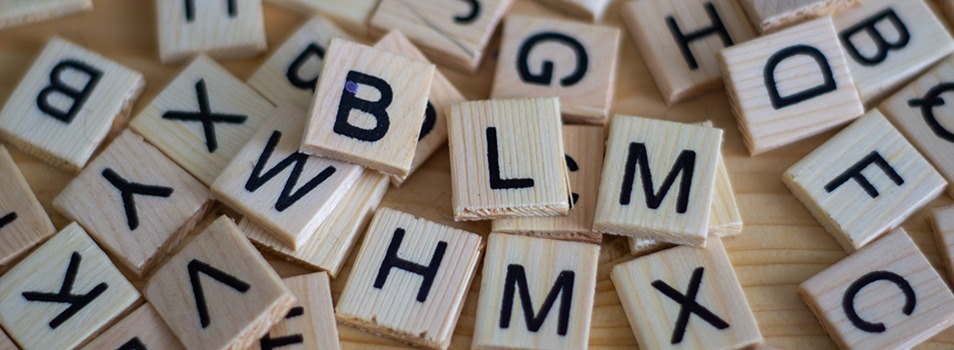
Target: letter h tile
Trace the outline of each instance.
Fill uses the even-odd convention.
[[[432,349],[447,349],[476,269],[483,241],[479,235],[448,227],[388,208],[380,208],[371,223],[351,274],[338,301],[336,315],[338,321],[361,329]]]

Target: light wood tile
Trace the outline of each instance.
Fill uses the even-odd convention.
[[[620,32],[618,28],[538,17],[511,15],[505,19],[500,52],[491,95],[493,99],[559,96],[561,111],[566,121],[601,125],[606,123],[616,83],[615,75],[620,42]]]
[[[0,136],[4,141],[57,167],[74,173],[79,171],[91,157],[95,149],[102,143],[117,117],[126,115],[144,88],[145,82],[142,75],[104,57],[55,36],[48,43],[8,99],[0,114]]]
[[[127,130],[114,140],[107,149],[64,189],[53,202],[57,210],[83,226],[95,240],[137,276],[143,276],[165,255],[173,249],[196,225],[205,215],[212,204],[209,190],[194,178],[137,135]]]
[[[540,2],[556,8],[570,15],[583,18],[592,22],[598,21],[602,19],[604,14],[611,2],[611,0],[538,0]]]
[[[0,270],[3,270],[36,245],[56,232],[52,222],[6,148],[0,145]]]
[[[760,343],[762,339],[756,320],[719,237],[712,237],[706,248],[678,247],[649,255],[615,266],[611,276],[629,322],[640,348],[647,349],[664,349],[668,348],[689,349],[736,349]]]
[[[4,29],[26,24],[47,20],[93,10],[93,5],[92,0],[41,0],[37,1],[3,0],[0,3],[0,29]]]
[[[755,27],[763,33],[774,32],[787,27],[819,17],[836,14],[861,5],[863,0],[786,0],[782,1],[774,0],[739,0],[740,4],[744,7]]]
[[[318,227],[326,221],[364,171],[360,166],[307,155],[298,151],[305,122],[305,112],[290,105],[283,105],[277,109],[249,142],[237,155],[212,186],[212,190],[216,198],[246,216],[273,233],[295,251],[302,248],[314,235]]]
[[[739,206],[733,188],[723,152],[720,152],[716,173],[712,204],[708,226],[708,230],[709,234],[715,234],[721,237],[733,236],[741,234],[744,225]],[[705,126],[712,127],[711,122],[706,122]]]
[[[513,217],[568,215],[571,194],[564,150],[559,100],[555,98],[474,101],[458,104],[452,107],[448,120],[454,215],[456,221],[497,219]]]
[[[170,350],[185,349],[182,344],[156,312],[152,306],[147,303],[142,305],[127,316],[85,345],[82,350],[91,350],[114,349],[121,350],[152,349],[161,349]]]
[[[80,226],[74,223],[64,228],[0,278],[0,324],[23,349],[70,349],[79,345],[122,314],[139,299],[140,294],[110,261],[108,257],[83,230]]]
[[[5,334],[1,328],[0,331],[0,350],[19,350],[19,347],[14,343],[12,339],[11,339]]]
[[[225,167],[265,121],[274,108],[269,102],[206,56],[198,56],[150,103],[139,114],[130,124],[130,128],[141,135],[207,186],[215,180]]]
[[[480,296],[477,306],[477,316],[472,347],[476,349],[583,349],[587,347],[590,333],[590,324],[596,285],[597,263],[600,249],[598,245],[579,242],[568,242],[496,233],[491,233],[488,242],[487,253],[481,277]]]
[[[332,19],[349,31],[361,35],[366,35],[368,32],[368,22],[375,8],[377,7],[379,0],[266,0],[266,2],[289,10],[297,14],[312,14],[317,13]]]
[[[309,274],[282,279],[297,300],[295,305],[284,318],[272,327],[267,335],[261,338],[258,343],[252,346],[251,350],[267,349],[268,350],[286,347],[308,349],[340,349],[329,280],[328,274],[323,272]]]
[[[237,0],[219,1],[197,0],[155,0],[159,59],[166,64],[184,61],[200,53],[221,59],[230,59],[245,58],[256,55],[266,50],[267,46],[265,36],[262,0]]]
[[[941,176],[887,120],[878,110],[874,109],[832,138],[786,171],[782,179],[792,192],[847,251],[851,253],[898,226],[914,212],[938,196],[947,184]]]
[[[931,212],[931,220],[933,225],[933,229],[937,250],[944,264],[949,280],[954,280],[954,206],[948,206],[935,209]]]
[[[630,253],[635,256],[638,257],[657,252],[674,246],[673,244],[664,242],[656,241],[651,239],[631,237],[627,237]]]
[[[265,260],[241,234],[231,220],[223,215],[212,223],[183,249],[171,257],[153,274],[144,290],[145,296],[165,322],[188,349],[245,349],[267,333],[270,327],[284,318],[295,302],[295,298]]]
[[[480,255],[482,243],[479,235],[445,226],[388,208],[380,208],[374,217],[356,259],[353,270],[338,301],[336,315],[338,321],[371,332],[431,349],[446,349],[449,345]]]

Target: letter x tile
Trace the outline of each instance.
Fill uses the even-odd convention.
[[[80,226],[74,223],[69,225],[47,241],[0,278],[0,324],[23,349],[73,349],[122,314],[139,299],[140,294],[111,262],[109,258],[83,230]]]
[[[274,108],[269,102],[206,56],[199,56],[174,79],[130,124],[130,128],[141,135],[207,186],[211,184],[235,155],[249,140]]]

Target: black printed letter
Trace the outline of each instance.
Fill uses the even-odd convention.
[[[115,350],[147,350],[147,348],[138,337],[134,337],[122,345]]]
[[[887,57],[889,50],[898,50],[904,48],[910,41],[910,33],[895,11],[891,8],[888,8],[846,29],[840,33],[841,40],[848,54],[856,61],[865,66],[874,66],[884,61]],[[874,43],[877,49],[874,55],[868,56],[863,55],[850,38],[863,31],[868,35]],[[899,35],[895,42],[888,42],[887,40],[877,28],[877,24],[886,20],[893,26]]]
[[[939,96],[945,92],[954,91],[954,83],[940,83],[929,90],[922,99],[913,99],[908,102],[910,107],[921,107],[921,113],[925,121],[935,134],[939,137],[950,142],[954,143],[954,133],[941,125],[934,113],[934,107],[937,106],[945,105],[945,100]]]
[[[231,275],[201,261],[194,259],[188,263],[187,268],[200,320],[200,323],[203,329],[211,323],[207,304],[200,278],[199,273],[206,275],[221,283],[226,285],[243,294],[247,292],[251,286],[247,283]]]
[[[312,56],[320,59],[324,59],[325,50],[315,43],[310,43],[307,48],[298,55],[291,63],[286,71],[286,77],[292,85],[302,90],[309,90],[313,92],[315,91],[318,79],[318,75],[306,79],[301,77],[301,69],[304,65]]]
[[[558,296],[561,295],[557,329],[558,335],[563,336],[567,335],[569,320],[569,314],[572,303],[573,289],[575,278],[575,273],[569,270],[561,271],[541,306],[539,312],[535,313],[533,307],[524,267],[516,264],[509,264],[507,271],[502,300],[501,315],[499,321],[499,327],[504,329],[509,328],[516,289],[520,289],[519,296],[528,330],[535,333],[541,328]]]
[[[342,93],[333,129],[335,133],[357,139],[362,141],[373,142],[377,141],[384,137],[389,128],[390,123],[387,108],[391,103],[393,98],[393,92],[391,86],[385,81],[377,77],[350,70],[347,75],[344,89]],[[366,129],[355,126],[349,122],[349,116],[353,108],[371,115],[376,119],[376,126],[371,129]],[[382,95],[378,101],[368,101],[357,97],[358,90],[361,85],[372,87]]]
[[[769,58],[764,69],[764,83],[768,91],[773,108],[777,110],[819,96],[837,89],[837,85],[834,79],[833,72],[827,59],[821,51],[814,47],[803,45],[795,45],[784,49],[776,53]],[[777,84],[775,77],[775,72],[778,64],[787,59],[799,55],[804,55],[814,59],[820,69],[824,79],[823,83],[814,87],[786,96],[781,96]]]
[[[718,35],[726,47],[734,45],[733,41],[718,13],[711,2],[706,2],[704,6],[709,17],[712,22],[711,26],[694,31],[687,34],[683,33],[673,16],[668,16],[666,19],[669,29],[678,45],[682,54],[687,62],[690,69],[695,70],[699,68],[697,61],[688,45],[694,41],[703,39],[711,35]]]
[[[571,37],[560,33],[550,32],[542,32],[534,35],[528,38],[520,47],[516,64],[518,68],[518,72],[522,80],[527,83],[543,85],[550,85],[553,77],[554,63],[550,60],[544,60],[540,74],[534,74],[530,72],[529,63],[529,55],[533,48],[537,45],[544,42],[550,41],[563,43],[574,51],[577,59],[577,64],[573,73],[560,80],[561,86],[567,87],[572,86],[582,80],[588,69],[588,55],[583,45],[578,41]]]
[[[728,328],[729,324],[696,301],[696,297],[700,288],[704,271],[704,267],[697,267],[693,273],[686,294],[682,294],[666,283],[660,280],[653,281],[651,285],[663,294],[680,304],[681,308],[671,337],[671,344],[677,344],[681,342],[683,338],[691,316],[695,314],[714,327],[720,330]]]
[[[420,141],[432,131],[436,125],[437,117],[435,109],[432,103],[428,101],[426,106],[425,113],[425,118],[420,131],[418,140]]]
[[[481,4],[476,0],[462,0],[468,3],[472,7],[469,13],[465,15],[458,15],[454,17],[454,21],[459,24],[470,24],[474,22],[479,16],[481,12]]]
[[[97,85],[103,74],[102,71],[84,63],[76,60],[69,59],[60,62],[53,67],[49,75],[50,84],[41,90],[38,95],[36,101],[37,107],[46,114],[65,123],[70,123],[83,106]],[[81,88],[71,86],[62,80],[62,74],[67,70],[71,70],[79,74],[86,75],[88,78]],[[68,98],[72,101],[69,108],[65,111],[50,104],[49,97],[55,93]]]
[[[534,186],[534,180],[531,178],[501,179],[500,175],[499,152],[496,131],[496,127],[488,127],[486,130],[486,136],[488,148],[487,155],[489,171],[489,180],[491,189],[512,189],[529,188]]]
[[[194,0],[185,0],[185,17],[187,22],[193,22],[195,14],[195,7]],[[237,13],[236,6],[236,0],[226,0],[227,9],[228,17],[232,18],[236,17]]]
[[[868,180],[861,171],[873,164],[877,165],[895,184],[899,186],[904,184],[904,180],[877,151],[873,151],[866,156],[861,160],[827,184],[824,187],[829,194],[848,181],[853,179],[862,187],[869,196],[875,198],[879,196],[879,192]]]
[[[264,169],[280,140],[282,135],[280,131],[274,130],[253,169],[245,185],[246,191],[253,192],[289,167],[294,164],[290,174],[275,205],[275,209],[280,212],[284,211],[333,175],[336,171],[335,166],[328,166],[321,172],[315,176],[297,190],[294,189],[310,156],[300,152],[289,155],[263,174]]]
[[[260,339],[259,345],[262,350],[273,350],[277,348],[298,344],[302,344],[304,341],[302,334],[298,334],[288,335],[275,338],[271,338],[270,334],[267,334]],[[291,319],[300,316],[304,314],[304,309],[302,306],[298,306],[291,309],[285,316],[285,320]]]
[[[187,121],[196,121],[202,124],[209,153],[215,152],[218,146],[214,125],[216,123],[242,124],[246,121],[247,117],[243,115],[216,113],[212,113],[205,83],[201,78],[195,85],[199,111],[195,112],[187,111],[167,111],[162,116],[163,119]]]
[[[72,294],[73,285],[79,272],[79,267],[81,263],[82,257],[78,252],[73,251],[64,279],[59,292],[55,293],[37,292],[23,292],[22,295],[28,301],[69,304],[69,306],[48,323],[51,329],[55,329],[81,310],[109,288],[106,283],[99,283],[84,295]]]
[[[2,217],[0,217],[0,228],[2,228],[16,220],[18,216],[16,212],[12,212],[8,214],[7,214]]]
[[[579,170],[579,166],[573,158],[568,155],[565,155],[565,160],[567,168],[571,172],[575,172]],[[580,197],[578,193],[572,191],[570,201],[571,207],[576,204]]]
[[[857,313],[855,309],[854,303],[858,293],[865,287],[873,283],[880,281],[886,281],[891,282],[898,286],[905,296],[905,303],[901,311],[906,315],[911,315],[915,309],[917,300],[915,292],[906,279],[899,275],[888,271],[874,271],[863,276],[851,284],[844,294],[842,303],[844,311],[851,322],[857,328],[870,333],[879,333],[883,332],[887,329],[883,323],[871,323],[861,318]]]
[[[647,206],[651,209],[658,209],[662,202],[666,197],[676,178],[681,174],[681,178],[677,200],[677,213],[683,213],[687,211],[696,157],[696,153],[691,150],[683,150],[677,158],[675,163],[657,192],[654,188],[653,181],[646,148],[644,144],[634,142],[630,144],[619,201],[621,205],[630,205],[637,166],[640,171],[640,177]]]
[[[392,237],[386,254],[381,264],[373,286],[377,289],[383,288],[393,267],[404,270],[408,272],[422,276],[423,280],[417,294],[416,300],[421,303],[425,302],[427,298],[437,273],[441,265],[443,257],[448,245],[445,241],[438,242],[436,249],[427,266],[422,265],[402,259],[397,255],[404,238],[405,230],[401,228],[397,228]]]
[[[135,203],[134,195],[140,195],[167,198],[171,196],[174,190],[169,187],[148,185],[127,181],[110,168],[107,168],[102,171],[102,176],[112,185],[119,190],[127,220],[127,224],[130,230],[136,230],[139,225],[139,221],[138,214]]]

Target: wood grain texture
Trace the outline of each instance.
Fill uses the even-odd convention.
[[[931,220],[938,253],[944,263],[944,269],[949,280],[954,280],[954,205],[935,209],[931,213]]]
[[[625,3],[621,15],[637,46],[650,67],[650,71],[661,93],[669,105],[723,86],[719,52],[725,47],[743,43],[755,37],[756,33],[737,1],[727,0],[710,1],[706,0],[641,0]],[[690,36],[708,29],[712,30],[704,37],[689,41]],[[688,54],[677,39],[681,34],[687,41]],[[718,28],[724,28],[729,44],[721,36]],[[670,18],[680,30],[674,32],[669,23]],[[713,9],[718,21],[709,13],[707,5]]]
[[[276,273],[240,232],[231,219],[221,216],[207,227],[185,247],[167,260],[153,275],[144,289],[144,295],[185,346],[190,349],[245,349],[267,333],[272,325],[284,318],[295,302],[295,298]],[[207,319],[200,316],[203,309],[207,311]]]
[[[597,261],[600,249],[598,245],[578,242],[569,242],[497,233],[490,233],[480,285],[480,295],[472,349],[584,349],[589,341],[593,299],[595,294]],[[554,298],[548,309],[544,307],[553,293],[560,293],[560,298]],[[503,327],[503,320],[507,320],[507,327]],[[509,310],[503,305],[510,305]],[[528,308],[533,311],[528,315]]]
[[[504,20],[500,51],[491,95],[493,99],[559,96],[561,112],[565,121],[570,122],[602,125],[606,123],[616,80],[615,75],[618,57],[620,32],[618,28],[531,16],[509,16]]]
[[[853,252],[885,233],[897,227],[913,213],[938,196],[948,183],[941,176],[887,120],[878,110],[874,109],[845,129],[786,171],[782,179],[792,192],[848,252]]]
[[[954,324],[954,295],[904,230],[899,228],[800,284],[799,293],[823,324],[828,332],[839,346],[844,349],[863,348],[912,348]],[[884,329],[879,332],[860,328],[858,321],[882,325]],[[913,297],[915,305],[909,311],[906,306],[908,297]],[[854,309],[857,318],[852,318],[846,310]],[[914,295],[907,295],[903,287],[908,287]]]
[[[741,131],[751,154],[755,155],[793,143],[839,126],[862,115],[864,110],[848,68],[845,57],[830,16],[808,22],[725,49],[721,52],[723,75],[726,88]]]
[[[103,248],[138,276],[143,276],[184,238],[206,214],[212,205],[210,191],[198,181],[157,150],[131,131],[127,130],[118,137],[66,187],[53,202],[59,212],[82,225]],[[135,185],[150,186],[163,190],[168,189],[168,193],[146,194],[140,189],[130,187]]]
[[[326,67],[320,76],[300,149],[305,152],[353,163],[397,177],[406,177],[410,171],[424,118],[435,69],[434,65],[345,40],[333,39],[325,55]],[[358,102],[348,101],[369,101],[358,108]],[[338,119],[343,112],[345,120]]]
[[[745,8],[756,28],[763,33],[768,33],[819,17],[827,15],[833,15],[851,8],[859,6],[864,2],[861,0],[741,0],[740,2]]]
[[[380,0],[264,0],[268,3],[281,7],[298,14],[307,15],[317,13],[332,19],[351,32],[361,35],[366,35],[368,31],[368,22],[374,10],[377,6]]]
[[[12,339],[10,339],[8,335],[0,329],[0,350],[19,350],[19,347],[14,343]]]
[[[537,0],[544,4],[553,7],[573,16],[582,18],[593,22],[601,20],[607,8],[611,2],[611,0]]]
[[[46,46],[20,81],[14,93],[10,95],[0,114],[0,135],[5,141],[22,150],[70,172],[78,172],[88,161],[97,147],[103,142],[115,119],[126,114],[140,95],[145,83],[142,75],[102,56],[58,37],[49,40]],[[63,88],[79,91],[69,104],[50,95],[63,92]],[[54,76],[60,87],[45,90],[53,84]],[[40,109],[39,101],[45,101],[49,109]],[[53,116],[45,111],[53,111],[59,115]],[[84,100],[80,95],[88,92]]]
[[[482,220],[515,217],[550,216],[567,215],[570,206],[569,199],[571,194],[568,173],[565,163],[559,98],[529,98],[524,99],[475,101],[458,104],[452,107],[448,120],[449,145],[452,161],[454,216],[455,220]],[[495,145],[498,157],[491,157]]]
[[[140,306],[115,324],[82,347],[83,350],[122,349],[149,349],[186,350],[181,343],[150,304],[146,303]]]
[[[274,108],[271,103],[239,80],[207,56],[198,56],[144,108],[138,114],[130,124],[130,128],[144,137],[208,187],[218,177],[226,166],[265,121]],[[232,122],[213,122],[209,129],[214,135],[214,141],[207,134],[206,127],[199,121],[202,102],[208,102],[208,114],[223,114],[231,117]],[[195,113],[195,115],[182,117],[176,115]]]
[[[340,349],[328,274],[323,272],[309,274],[286,278],[283,281],[297,300],[296,304],[284,319],[273,325],[266,337],[261,338],[258,343],[248,349],[252,350],[270,350],[286,346],[291,347],[300,347],[305,349],[326,350]]]
[[[446,349],[450,344],[452,334],[474,275],[483,243],[479,235],[442,225],[389,208],[381,208],[377,212],[365,236],[365,242],[357,254],[354,269],[336,305],[336,316],[339,321],[370,332],[395,338],[419,346],[435,349]],[[425,276],[423,271],[410,272],[419,267],[431,271]],[[409,268],[408,263],[417,265]]]
[[[0,270],[4,269],[36,245],[56,232],[52,222],[6,148],[0,145],[0,223],[0,266]]]
[[[229,2],[211,1],[155,0],[156,26],[159,57],[162,62],[168,64],[184,61],[200,53],[221,59],[245,58],[256,55],[266,50],[266,43],[262,4],[262,0],[230,0]]]
[[[56,18],[92,10],[93,6],[92,0],[50,0],[32,1],[4,0],[0,2],[0,29],[4,29],[12,27]]]
[[[715,234],[721,237],[734,236],[742,233],[744,224],[725,160],[724,155],[720,151],[716,172],[715,185],[708,227],[709,234]],[[713,127],[712,121],[707,121],[702,124],[709,127]]]
[[[4,310],[0,315],[0,324],[23,349],[70,349],[79,345],[122,314],[139,299],[140,294],[110,261],[108,257],[84,231],[80,226],[74,223],[67,226],[33,252],[0,278],[0,309]],[[67,292],[80,296],[91,296],[91,300],[69,316],[64,316],[64,304],[56,302],[31,301],[24,296],[23,292],[56,293],[61,292],[69,276],[74,278]],[[75,271],[75,275],[71,275],[70,271]]]
[[[305,124],[305,112],[290,105],[284,105],[277,108],[274,112],[222,173],[212,186],[213,193],[216,198],[261,225],[280,239],[293,251],[300,249],[315,235],[317,228],[326,221],[365,170],[359,166],[300,153],[298,149]]]

